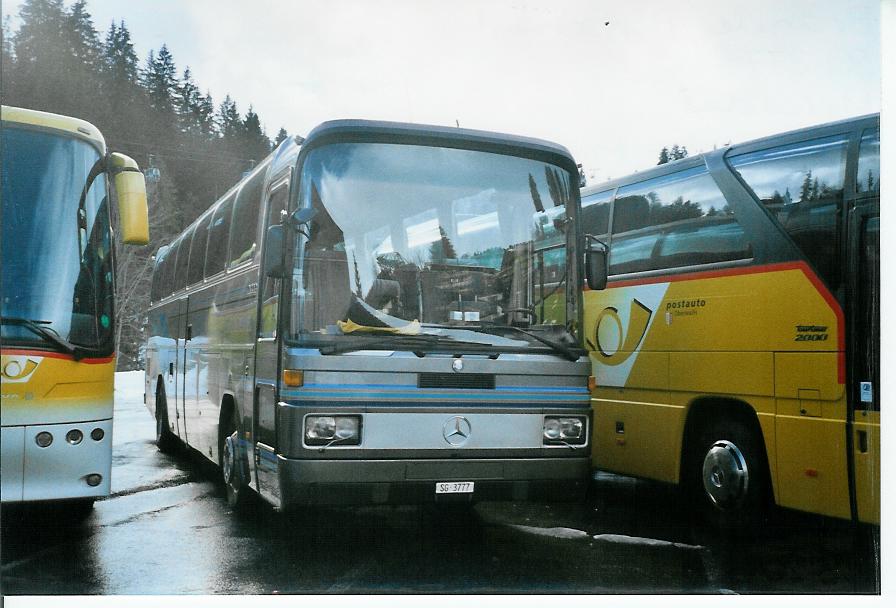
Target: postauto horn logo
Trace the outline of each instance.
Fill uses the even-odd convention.
[[[42,357],[3,355],[0,359],[0,377],[3,383],[22,383],[28,381],[44,358]]]

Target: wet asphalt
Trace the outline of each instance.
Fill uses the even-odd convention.
[[[849,523],[777,509],[764,527],[741,536],[722,536],[692,521],[674,488],[650,482],[599,473],[587,503],[480,503],[472,511],[444,512],[410,506],[321,509],[282,515],[257,502],[245,513],[232,513],[213,469],[193,454],[162,455],[154,446],[154,422],[139,399],[116,400],[112,497],[96,503],[92,512],[81,519],[62,507],[4,506],[0,523],[0,591],[5,595],[109,594],[476,593],[555,594],[559,593],[818,594],[874,594],[880,591],[880,529],[853,526]]]

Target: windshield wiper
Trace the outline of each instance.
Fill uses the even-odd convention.
[[[454,347],[482,347],[487,346],[477,342],[459,341],[446,336],[438,336],[430,334],[405,335],[399,334],[387,334],[372,332],[366,333],[358,332],[359,338],[345,337],[340,340],[316,346],[324,355],[337,354],[361,350],[407,349],[419,355],[436,346],[446,347],[441,349],[455,352]]]
[[[533,332],[527,331],[521,328],[509,325],[489,324],[476,327],[469,327],[467,328],[486,333],[493,333],[493,330],[502,331],[513,331],[531,338],[547,346],[570,361],[577,361],[585,351],[579,348],[572,349],[566,345],[550,340]]]
[[[15,317],[3,317],[0,320],[4,325],[10,325],[23,327],[47,341],[53,344],[63,351],[72,355],[77,360],[83,356],[83,349],[71,343],[59,336],[52,328],[44,326],[51,324],[51,321],[37,320]]]

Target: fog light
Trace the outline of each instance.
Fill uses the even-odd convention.
[[[102,481],[102,476],[99,474],[90,474],[86,476],[86,481],[89,486],[94,487],[98,486]]]
[[[324,445],[328,444],[349,445],[358,445],[360,441],[361,416],[336,416],[328,415],[326,416],[308,416],[305,420],[305,444],[310,445]]]
[[[38,446],[42,448],[48,447],[53,441],[53,437],[51,433],[45,431],[37,434],[35,440]]]
[[[101,441],[104,437],[104,433],[103,429],[99,428],[95,428],[91,433],[91,438],[96,441]]]
[[[74,429],[69,431],[66,435],[66,441],[72,445],[76,445],[80,443],[83,439],[83,435],[81,431],[77,429]]]

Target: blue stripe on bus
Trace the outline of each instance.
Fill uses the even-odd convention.
[[[493,389],[470,389],[473,390],[488,390],[512,392],[549,392],[560,393],[583,394],[588,393],[588,389],[583,387],[552,387],[530,386],[497,386]],[[399,390],[404,389],[417,390],[416,385],[380,384],[330,384],[306,383],[303,388],[314,387],[312,388],[337,389],[359,388],[386,389]],[[428,390],[452,390],[450,389],[440,389],[433,387]]]

